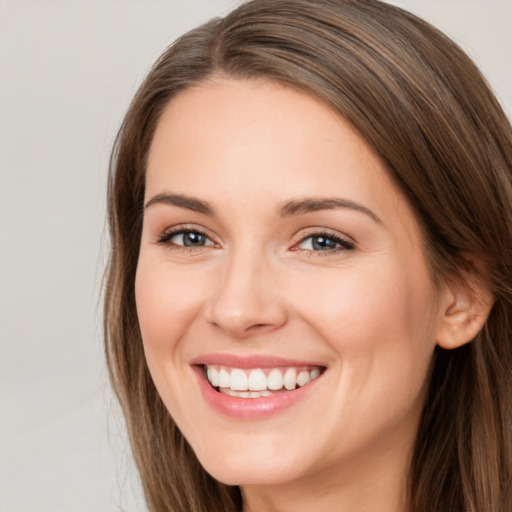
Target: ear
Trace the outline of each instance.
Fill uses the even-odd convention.
[[[494,300],[489,290],[472,275],[462,282],[458,282],[447,285],[442,295],[441,321],[437,336],[437,344],[442,348],[449,350],[457,348],[473,340],[484,325],[490,313]]]

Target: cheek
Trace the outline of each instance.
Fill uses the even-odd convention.
[[[135,289],[137,312],[146,354],[148,361],[155,356],[167,355],[167,357],[173,353],[186,330],[193,321],[201,307],[201,298],[205,295],[208,285],[207,277],[201,271],[189,273],[178,270],[162,261],[155,261],[141,255],[136,275]]]
[[[337,409],[344,411],[344,419],[334,415],[332,431],[344,430],[349,446],[359,446],[362,439],[375,439],[394,431],[405,438],[416,428],[424,403],[435,340],[434,330],[435,320],[432,314],[432,296],[428,279],[418,275],[414,281],[406,269],[398,265],[383,269],[371,269],[366,267],[364,272],[351,271],[336,284],[331,281],[328,288],[330,292],[323,292],[323,301],[317,296],[308,296],[308,304],[303,304],[308,323],[314,326],[333,351],[333,370],[337,379],[333,388],[333,403],[338,404]]]
[[[368,380],[388,386],[400,385],[408,379],[421,385],[426,377],[435,342],[436,322],[433,303],[434,297],[427,272],[423,268],[419,273],[395,262],[388,265],[371,267],[367,265],[361,269],[340,269],[337,279],[317,277],[314,288],[310,288],[311,292],[303,296],[301,307],[308,324],[313,326],[331,346],[338,356],[337,364],[341,365],[343,379],[350,380],[353,387],[359,382],[362,388],[368,386]]]
[[[180,397],[189,396],[189,379],[188,366],[182,364],[186,357],[187,346],[183,341],[186,334],[194,324],[202,305],[202,298],[206,292],[207,279],[199,272],[183,272],[164,262],[153,260],[142,252],[135,279],[135,291],[137,311],[146,360],[151,376],[160,396],[176,422],[185,432],[190,432],[196,428],[189,420],[190,413],[188,400],[184,402]]]

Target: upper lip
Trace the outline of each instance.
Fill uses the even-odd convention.
[[[190,361],[190,365],[218,365],[241,369],[258,368],[288,367],[303,366],[312,366],[325,367],[325,364],[317,362],[319,361],[291,359],[277,356],[261,354],[248,355],[244,355],[228,353],[214,353],[212,354],[207,354],[196,357]]]

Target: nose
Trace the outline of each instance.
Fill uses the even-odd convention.
[[[240,254],[231,258],[219,276],[217,288],[212,295],[207,306],[207,319],[211,324],[231,337],[238,338],[246,338],[254,334],[273,330],[283,326],[287,320],[287,311],[283,298],[282,290],[278,289],[278,284],[274,278],[276,269],[272,270],[270,262],[254,254],[244,256]]]

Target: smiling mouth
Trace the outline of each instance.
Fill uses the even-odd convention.
[[[307,385],[321,376],[326,367],[315,366],[309,367],[286,367],[243,369],[217,365],[203,365],[203,372],[210,385],[217,391],[226,395],[242,398],[252,398],[269,397],[279,393],[289,392]]]

